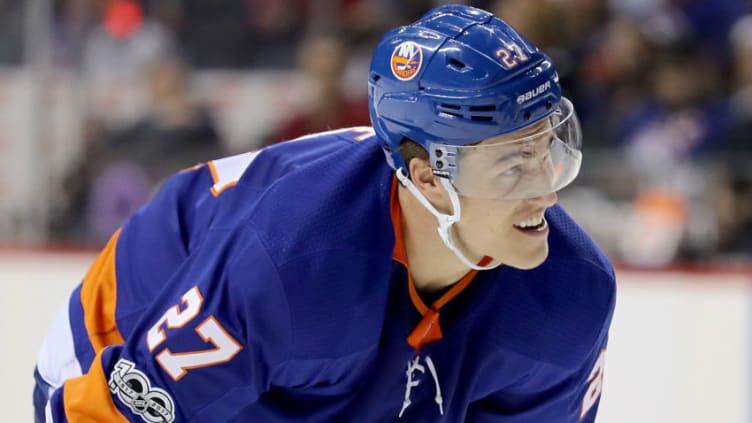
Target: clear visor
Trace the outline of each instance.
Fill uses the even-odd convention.
[[[514,133],[486,140],[478,144],[467,146],[456,146],[437,143],[429,143],[429,156],[435,174],[448,178],[460,195],[493,199],[516,200],[544,196],[563,188],[573,181],[579,172],[582,158],[581,149],[582,132],[571,102],[563,97],[559,107],[546,119]]]

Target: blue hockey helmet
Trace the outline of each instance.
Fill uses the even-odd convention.
[[[416,142],[429,151],[432,144],[447,146],[467,146],[525,128],[550,116],[559,109],[562,99],[556,71],[550,58],[507,24],[489,12],[467,6],[449,5],[433,9],[414,23],[388,32],[376,47],[369,73],[369,108],[373,127],[381,140],[390,166],[407,170],[398,147],[405,138]],[[573,140],[564,140],[565,143],[580,144],[581,137],[578,131]],[[563,112],[577,121],[572,110]],[[580,145],[571,145],[578,153]]]

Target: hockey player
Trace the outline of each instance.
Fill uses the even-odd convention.
[[[581,163],[581,131],[572,105],[561,93],[553,63],[523,37],[490,13],[465,6],[442,6],[412,24],[387,33],[375,50],[368,78],[372,125],[316,134],[254,152],[217,160],[179,173],[109,241],[55,322],[42,348],[37,366],[35,400],[38,421],[55,422],[424,422],[593,422],[601,392],[607,335],[615,300],[615,279],[609,260],[556,203],[556,192],[575,179]]]

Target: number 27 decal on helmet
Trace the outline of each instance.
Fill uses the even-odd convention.
[[[513,42],[511,42],[506,45],[496,50],[495,53],[496,57],[500,60],[502,65],[505,69],[510,70],[520,64],[529,60],[529,57],[524,52],[520,46]]]

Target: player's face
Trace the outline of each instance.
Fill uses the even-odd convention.
[[[464,196],[460,195],[462,214],[461,220],[456,225],[457,237],[463,247],[475,256],[488,255],[512,267],[527,269],[540,265],[548,256],[548,225],[543,216],[546,209],[554,205],[557,200],[556,192],[545,195],[521,200],[501,200]],[[485,141],[480,144],[499,143],[522,136],[526,136],[547,128],[548,120],[515,133]],[[541,139],[539,143],[545,143],[545,139]]]

